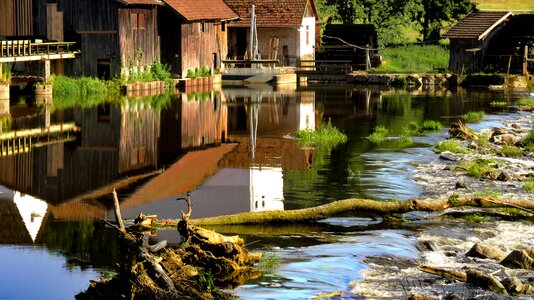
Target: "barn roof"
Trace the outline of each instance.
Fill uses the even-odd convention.
[[[454,38],[475,39],[482,40],[496,27],[506,21],[509,17],[513,15],[511,12],[475,12],[470,14],[450,29],[443,37],[450,38]]]
[[[317,17],[317,13],[314,2],[313,0],[229,0],[225,0],[226,4],[238,14],[241,20],[231,26],[246,27],[250,26],[250,17],[252,4],[255,3],[256,22],[258,27],[301,27],[302,19],[307,15]]]
[[[189,21],[214,20],[234,19],[239,16],[227,6],[223,0],[164,0],[164,2],[185,19]]]
[[[158,0],[116,0],[126,5],[161,5],[163,4],[162,1]]]

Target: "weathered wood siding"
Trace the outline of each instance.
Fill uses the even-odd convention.
[[[127,68],[136,67],[144,65],[150,65],[155,61],[160,59],[159,37],[157,31],[157,11],[155,7],[143,8],[131,8],[127,7],[118,9],[118,21],[120,41],[120,58],[123,62],[123,66]]]
[[[16,188],[16,190],[26,193],[31,193],[33,174],[34,157],[32,152],[28,152],[10,156],[0,157],[0,181],[4,185]]]
[[[220,97],[217,95],[207,95],[182,94],[182,139],[182,148],[193,148],[211,144],[220,144],[227,134],[227,125],[228,115],[227,106],[222,104]],[[196,97],[194,99],[188,97]]]
[[[32,0],[0,0],[0,36],[31,36],[33,33],[33,29]]]
[[[222,25],[215,23],[200,23],[197,22],[193,23],[184,23],[181,27],[181,68],[180,66],[182,76],[187,75],[187,71],[204,66],[211,68],[216,68],[220,67],[220,59],[226,57],[227,53],[226,31],[222,31]],[[214,61],[214,53],[217,57],[217,62]],[[201,28],[205,29],[202,32]]]

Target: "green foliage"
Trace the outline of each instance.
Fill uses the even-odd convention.
[[[422,33],[423,41],[428,42],[437,42],[441,37],[441,31],[442,27],[445,22],[451,22],[462,19],[466,15],[476,9],[475,5],[469,0],[417,0],[419,9],[413,10],[413,17],[418,26],[419,31]]]
[[[385,127],[381,125],[377,125],[374,130],[369,136],[368,139],[372,142],[376,144],[380,144],[384,142],[385,140],[389,135],[389,130]]]
[[[495,107],[504,108],[502,107],[507,107],[508,103],[503,101],[494,101],[490,103],[490,106]]]
[[[534,193],[534,178],[527,179],[529,180],[524,181],[523,186],[524,189],[531,193]]]
[[[497,189],[485,188],[475,193],[474,196],[479,198],[482,197],[489,197],[492,199],[496,200],[500,198],[502,194],[500,190]]]
[[[534,125],[529,132],[522,138],[522,142],[525,144],[526,148],[532,151],[534,151]]]
[[[524,98],[522,99],[521,99],[516,103],[520,106],[534,106],[534,98]]]
[[[473,112],[469,112],[462,115],[462,119],[466,122],[469,123],[473,123],[478,122],[484,118],[485,114],[483,111],[475,111]]]
[[[310,130],[308,129],[300,130],[296,133],[296,137],[298,142],[301,146],[318,146],[316,145],[334,146],[341,143],[345,143],[347,140],[347,136],[343,133],[339,131],[336,127],[331,124],[330,120],[327,122],[320,122],[316,129],[317,130]]]
[[[1,70],[0,75],[0,83],[7,83],[11,82],[12,77],[10,65],[7,63],[0,63]]]
[[[427,131],[441,131],[443,128],[442,124],[440,122],[432,120],[425,120],[421,126],[422,130]]]
[[[82,77],[78,78],[68,77],[60,75],[54,75],[51,80],[53,85],[53,93],[54,97],[82,97],[90,95],[104,95],[110,91],[105,81],[92,77]]]
[[[474,152],[461,144],[461,141],[454,139],[448,139],[443,141],[439,142],[435,145],[434,150],[435,152],[440,153],[448,151],[454,153],[468,154]]]
[[[11,129],[12,121],[11,116],[0,116],[0,133],[10,131]]]
[[[519,147],[512,145],[508,144],[504,144],[498,151],[498,155],[499,154],[506,157],[511,157],[516,158],[524,156],[522,151]]]
[[[373,73],[399,73],[403,74],[410,73],[437,73],[436,69],[448,67],[449,55],[449,48],[439,45],[405,45],[403,46],[386,48],[381,51],[381,55],[383,56],[383,62],[381,66],[376,69],[369,71]],[[401,76],[396,80],[402,80]],[[398,82],[399,85],[404,82]]]
[[[459,195],[455,193],[451,194],[453,195],[450,195],[448,199],[450,204],[454,207],[458,205],[459,203]]]
[[[490,220],[488,216],[480,215],[482,214],[468,214],[463,217],[466,221],[478,223],[488,222]]]
[[[261,258],[257,266],[261,273],[274,273],[279,266],[280,262],[278,257],[275,253],[270,252],[262,253],[262,254]]]
[[[472,177],[481,178],[485,177],[489,174],[497,169],[497,161],[493,159],[481,159],[479,158],[472,161],[464,161],[457,167],[460,169],[464,169],[467,175]]]
[[[211,71],[207,66],[203,66],[200,68],[196,68],[193,70],[189,69],[187,72],[187,78],[207,77],[212,76]]]
[[[215,280],[214,276],[210,271],[206,271],[202,269],[198,269],[198,279],[201,289],[205,291],[212,291],[216,289],[215,284]]]

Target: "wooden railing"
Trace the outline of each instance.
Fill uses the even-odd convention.
[[[232,59],[230,60],[222,60],[222,63],[225,64],[225,67],[249,67],[253,65],[259,65],[263,66],[266,65],[270,67],[275,67],[273,66],[280,63],[280,61],[276,59],[259,59],[255,60],[239,59]]]
[[[26,56],[41,55],[46,54],[48,55],[53,54],[57,54],[72,53],[70,47],[76,43],[72,42],[33,42],[30,40],[10,40],[6,41],[0,41],[0,57],[17,57]]]
[[[352,61],[348,60],[301,60],[297,67],[298,71],[303,72],[312,72],[328,74],[347,74],[351,73],[353,68]]]

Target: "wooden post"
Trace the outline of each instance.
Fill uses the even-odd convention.
[[[525,46],[524,49],[524,54],[522,68],[522,73],[525,77],[528,73],[527,67],[528,59],[528,46]]]
[[[126,232],[120,209],[118,197],[116,192],[115,188],[113,188],[113,192],[114,204],[114,210],[116,221],[118,225],[120,231],[124,233]]]
[[[44,59],[44,76],[45,82],[48,82],[50,79],[50,60],[46,59],[45,61]]]

